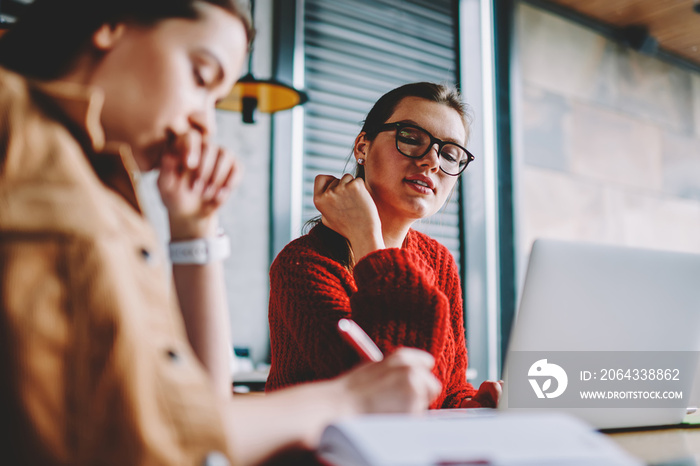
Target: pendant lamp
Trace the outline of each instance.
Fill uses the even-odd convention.
[[[297,105],[305,103],[308,99],[307,94],[273,78],[264,80],[255,78],[252,73],[252,49],[248,58],[248,73],[239,80],[228,95],[217,104],[218,109],[242,112],[243,123],[254,123],[255,110],[265,113],[271,113],[292,108]],[[254,0],[250,0],[251,17],[254,17]]]

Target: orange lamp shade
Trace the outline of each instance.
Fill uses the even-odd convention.
[[[289,109],[297,105],[305,103],[308,99],[306,94],[276,80],[258,80],[249,73],[239,80],[228,95],[218,103],[217,108],[224,110],[243,112],[243,122],[253,123],[253,114],[255,110],[265,113],[274,113],[278,111]]]

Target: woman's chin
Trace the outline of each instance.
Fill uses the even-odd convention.
[[[421,204],[413,204],[408,206],[401,210],[401,216],[407,220],[415,222],[429,217],[434,214],[437,210]]]

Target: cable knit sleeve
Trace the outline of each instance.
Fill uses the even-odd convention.
[[[293,242],[284,249],[274,261],[270,271],[270,292],[269,315],[271,351],[271,370],[265,387],[268,391],[308,381],[330,378],[337,375],[358,363],[360,359],[342,339],[336,329],[338,319],[352,316],[349,299],[354,290],[349,272],[338,263],[317,253],[303,244]]]
[[[445,334],[448,330],[449,302],[444,294],[437,288],[435,275],[432,269],[414,252],[403,249],[385,249],[370,254],[358,262],[354,270],[357,291],[351,298],[352,316],[368,333],[383,351],[390,351],[400,346],[414,347],[426,350],[438,358],[442,352],[445,341]]]
[[[450,300],[450,330],[452,334],[447,346],[454,346],[445,353],[454,356],[447,369],[450,374],[445,374],[445,380],[449,380],[446,389],[446,395],[440,407],[447,408],[459,408],[464,400],[475,395],[476,391],[472,384],[467,382],[466,375],[468,360],[465,336],[462,291],[457,266],[451,254],[445,250],[443,256],[444,270],[440,271],[444,281],[442,286]]]
[[[351,347],[343,341],[336,329],[338,319],[345,317],[351,317],[362,327],[384,352],[389,352],[400,346],[416,347],[431,352],[437,359],[442,352],[449,323],[450,304],[448,299],[436,286],[435,274],[414,252],[398,249],[387,249],[371,253],[357,263],[354,269],[354,277],[339,263],[318,253],[303,240],[289,245],[276,259],[271,269],[271,289],[269,313],[272,365],[266,388],[271,390],[307,381],[333,377],[353,367],[360,359]]]

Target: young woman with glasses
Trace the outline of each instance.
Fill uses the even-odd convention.
[[[266,388],[270,391],[307,381],[330,378],[358,364],[362,358],[338,335],[337,324],[341,318],[350,318],[357,322],[384,353],[402,346],[421,348],[433,354],[437,362],[433,372],[444,386],[431,408],[451,408],[496,405],[501,386],[494,382],[484,382],[478,391],[466,381],[467,358],[460,281],[453,256],[442,244],[410,228],[414,222],[434,214],[445,204],[460,175],[474,158],[465,147],[469,131],[465,106],[456,90],[442,85],[423,82],[403,85],[382,96],[371,109],[354,144],[353,153],[357,166],[355,177],[347,173],[340,180],[323,174],[315,178],[314,202],[322,217],[308,234],[292,242],[278,255],[271,268],[271,292],[269,312],[272,354],[272,365]]]

